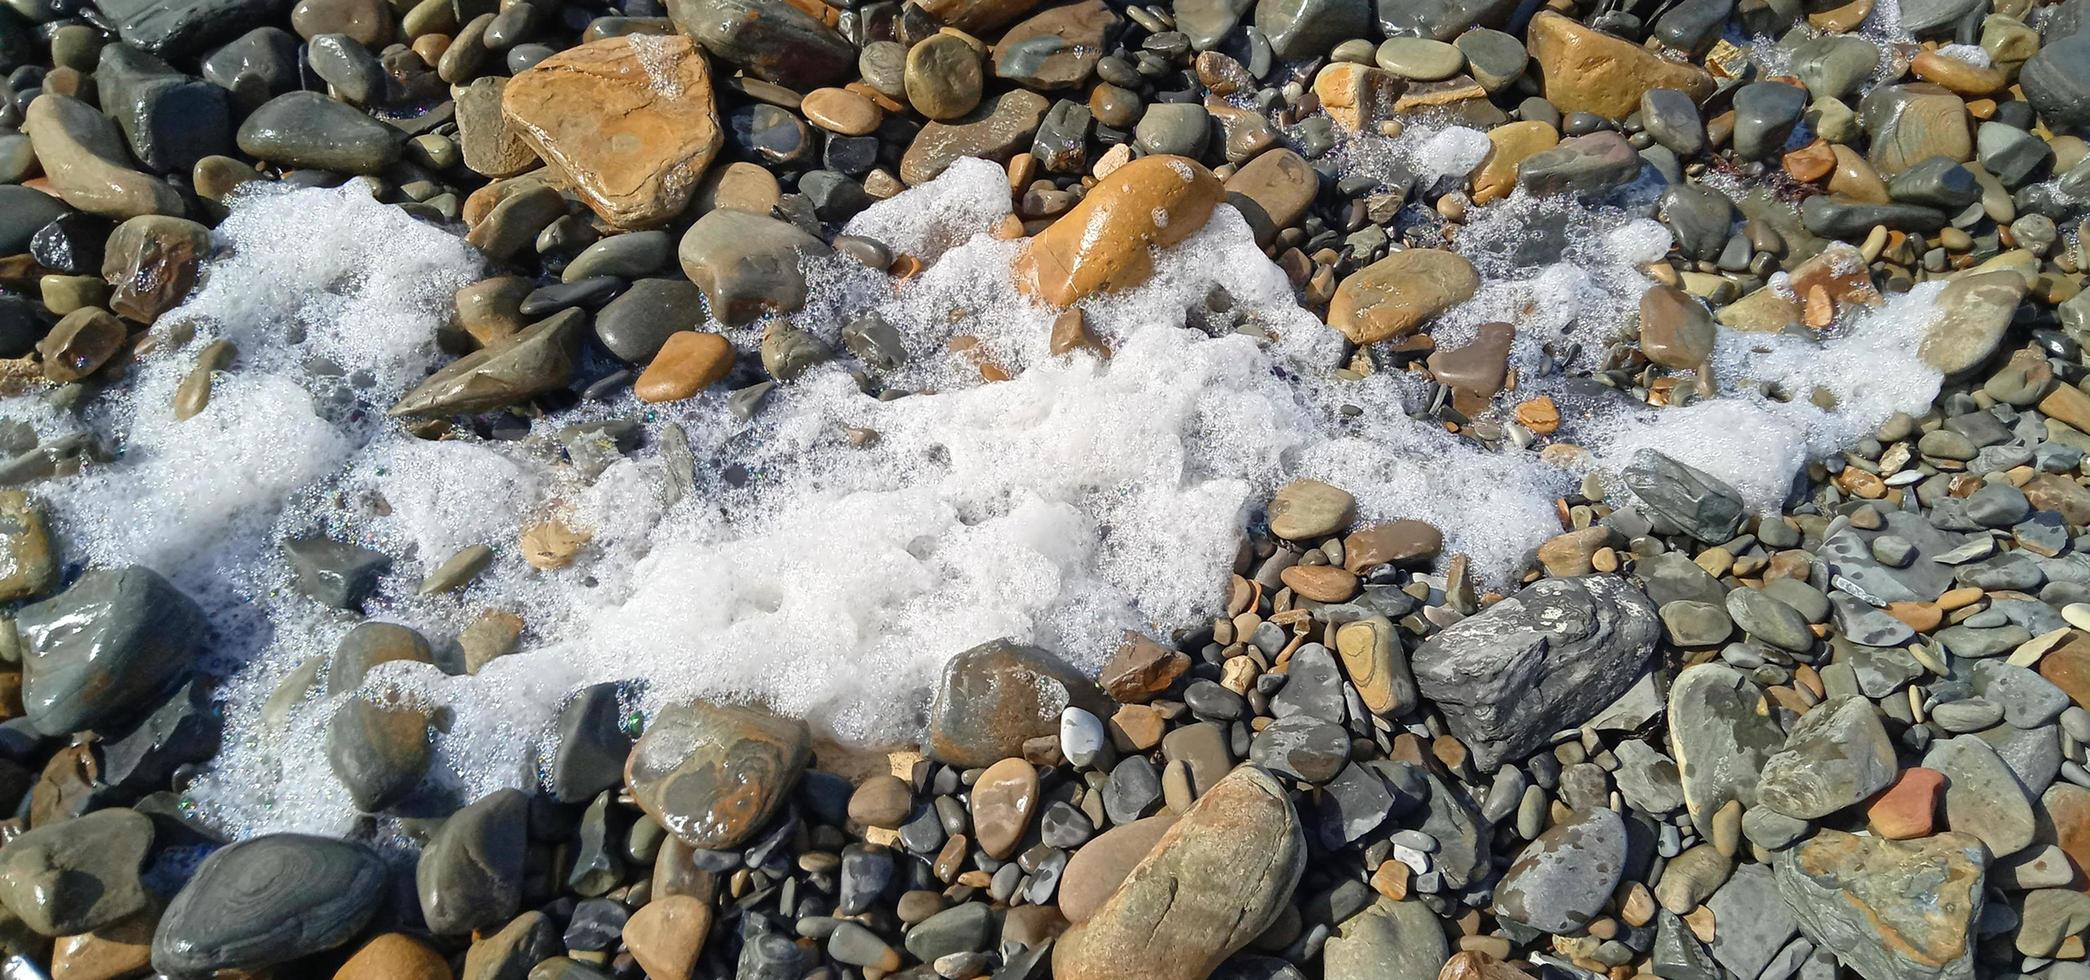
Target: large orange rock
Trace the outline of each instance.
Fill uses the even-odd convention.
[[[600,39],[556,54],[513,78],[503,94],[503,112],[538,155],[569,180],[580,197],[605,219],[624,228],[660,225],[680,214],[723,143],[706,58],[687,37],[640,35]]]
[[[1116,169],[1068,213],[1033,239],[1015,263],[1017,287],[1027,295],[1061,307],[1098,293],[1125,290],[1143,283],[1152,273],[1151,249],[1179,243],[1203,226],[1224,195],[1223,183],[1201,164],[1181,156],[1160,155],[1141,158]]]
[[[1704,100],[1715,88],[1709,73],[1688,63],[1672,61],[1634,43],[1591,28],[1558,13],[1542,11],[1531,19],[1525,40],[1546,99],[1565,113],[1584,111],[1620,120],[1637,110],[1643,95],[1651,89],[1666,88],[1683,91],[1695,100]]]

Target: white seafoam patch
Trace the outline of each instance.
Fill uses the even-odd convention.
[[[405,663],[379,667],[369,684],[441,709],[433,783],[455,800],[536,778],[543,737],[561,698],[589,682],[643,680],[637,709],[700,695],[763,700],[844,738],[887,742],[912,736],[936,669],[955,652],[999,636],[1043,644],[1094,670],[1126,628],[1165,631],[1212,613],[1249,511],[1286,478],[1311,474],[1353,490],[1366,517],[1427,519],[1499,582],[1556,526],[1552,502],[1575,478],[1522,452],[1491,453],[1407,417],[1426,389],[1403,373],[1332,381],[1340,339],[1304,311],[1231,208],[1160,258],[1147,286],[1086,304],[1090,325],[1115,351],[1109,361],[1047,355],[1050,312],[1022,302],[1011,287],[1009,261],[1021,246],[983,233],[1010,210],[1004,173],[992,164],[963,160],[938,181],[871,208],[848,228],[937,261],[904,284],[837,259],[814,267],[812,303],[792,321],[833,344],[847,319],[875,310],[901,329],[912,358],[888,383],[935,393],[881,401],[865,396],[838,363],[775,390],[751,423],[732,420],[720,391],[674,405],[584,404],[512,442],[421,442],[380,413],[439,359],[431,341],[454,290],[481,272],[459,240],[349,189],[261,192],[237,205],[199,292],[171,317],[241,344],[204,414],[177,424],[167,406],[201,343],[148,358],[83,421],[22,398],[0,407],[51,436],[85,425],[127,450],[118,461],[45,487],[71,557],[97,564],[150,563],[205,602],[220,630],[213,667],[227,674],[225,753],[188,794],[200,813],[234,833],[345,829],[354,814],[324,761],[323,723],[339,701],[310,696],[273,727],[260,712],[276,683],[309,658],[326,656],[356,619],[320,608],[291,589],[275,541],[319,530],[396,556],[368,614],[417,626],[440,646],[485,608],[512,609],[530,624],[524,650],[465,678]],[[1701,448],[1776,445],[1745,464],[1791,471],[1831,433],[1860,432],[1896,408],[1922,408],[1921,384],[1857,402],[1871,417],[1851,419],[1744,395],[1681,412],[1616,412],[1589,426],[1600,463],[1685,429]],[[1608,217],[1609,229],[1572,268],[1503,269],[1475,304],[1580,302],[1583,320],[1616,315],[1619,259],[1644,260],[1646,228]],[[587,484],[555,461],[558,426],[614,418],[640,419],[646,445]],[[516,548],[519,527],[553,513],[594,534],[581,562],[557,573],[530,570]],[[1798,381],[1850,388],[1846,362],[1808,354],[1796,339],[1776,341],[1771,354],[1723,353]],[[492,544],[496,559],[477,582],[455,594],[416,596],[421,576],[466,543]],[[659,433],[680,425],[697,460],[693,491],[673,501]],[[1912,307],[1844,327],[1853,358],[1922,315]],[[949,344],[962,334],[1016,378],[990,385]],[[1744,477],[1719,457],[1693,460],[1734,481]],[[877,430],[874,446],[852,445],[847,427]],[[727,331],[746,349],[760,332]]]

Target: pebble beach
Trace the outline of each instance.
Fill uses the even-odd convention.
[[[2090,980],[2090,0],[0,0],[0,979],[17,980]]]

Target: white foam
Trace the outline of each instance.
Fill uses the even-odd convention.
[[[228,247],[183,315],[243,345],[205,416],[174,424],[165,407],[190,353],[147,360],[96,426],[128,450],[122,460],[52,489],[61,527],[91,561],[169,564],[230,629],[226,752],[190,795],[202,813],[236,833],[341,829],[353,817],[324,760],[322,726],[339,699],[303,702],[279,731],[261,727],[260,705],[299,661],[329,653],[355,618],[321,608],[292,589],[273,542],[317,529],[395,556],[368,614],[418,627],[440,646],[489,607],[525,618],[523,650],[468,678],[397,664],[370,679],[444,712],[433,780],[462,798],[529,779],[558,700],[584,683],[642,681],[641,709],[696,695],[764,700],[846,738],[889,742],[913,736],[935,671],[955,652],[999,636],[1043,644],[1094,670],[1127,628],[1165,633],[1216,613],[1246,516],[1289,477],[1312,475],[1352,490],[1366,519],[1417,518],[1437,525],[1487,582],[1511,582],[1533,546],[1559,529],[1552,503],[1575,479],[1526,451],[1493,451],[1412,418],[1428,388],[1404,371],[1338,381],[1342,340],[1304,309],[1231,207],[1157,260],[1147,286],[1083,303],[1088,324],[1113,356],[1050,355],[1051,312],[1020,299],[1009,266],[1022,245],[987,234],[1010,210],[1005,174],[996,165],[960,160],[939,180],[871,207],[848,226],[931,264],[902,283],[838,257],[811,264],[811,301],[792,323],[834,345],[845,322],[874,311],[901,330],[911,361],[881,383],[911,396],[868,398],[842,361],[775,389],[751,422],[735,421],[718,390],[678,404],[588,403],[536,424],[526,440],[421,442],[378,414],[430,365],[450,293],[479,271],[457,240],[349,191],[263,195],[240,204],[220,232]],[[1443,344],[1491,318],[1518,324],[1517,365],[1537,366],[1542,343],[1582,342],[1593,354],[1626,327],[1644,281],[1633,266],[1661,255],[1661,227],[1629,213],[1519,197],[1480,209],[1451,244],[1475,258],[1487,284],[1436,331]],[[1749,397],[1712,408],[1578,418],[1601,465],[1638,443],[1725,428],[1756,415],[1775,440],[1734,447],[1768,474],[1856,429]],[[1770,382],[1861,376],[1899,337],[1854,331],[1826,353],[1722,351]],[[589,481],[561,462],[554,432],[573,423],[628,418],[641,422],[642,448]],[[590,537],[571,567],[540,573],[521,560],[519,530],[554,516]],[[470,543],[493,546],[494,560],[470,587],[425,598],[415,588],[427,571]],[[695,458],[692,490],[674,501],[663,432],[679,425]],[[1514,252],[1542,221],[1565,223],[1568,243],[1534,266]],[[1844,385],[1855,416],[1914,398],[1918,386],[1873,392]],[[355,386],[309,368],[313,350],[370,373]],[[46,407],[8,404],[0,413],[58,426]],[[1438,135],[1433,153],[1456,161],[1465,137]],[[748,350],[761,331],[714,326]],[[1015,377],[982,384],[983,361]]]

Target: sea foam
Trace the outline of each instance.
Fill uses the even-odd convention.
[[[520,651],[465,677],[427,665],[386,663],[367,682],[437,709],[436,764],[416,812],[538,778],[545,737],[562,698],[587,683],[626,682],[634,711],[697,695],[764,701],[842,739],[885,745],[915,737],[935,672],[953,653],[1000,636],[1041,644],[1093,671],[1128,629],[1165,636],[1216,612],[1246,524],[1269,493],[1292,476],[1315,476],[1353,491],[1364,517],[1429,520],[1488,583],[1512,585],[1533,546],[1560,530],[1553,502],[1579,478],[1522,449],[1491,450],[1417,418],[1429,385],[1401,370],[1338,381],[1341,339],[1304,309],[1231,207],[1163,255],[1146,286],[1085,303],[1086,319],[1112,356],[1049,354],[1050,312],[1013,291],[1009,262],[1022,246],[987,234],[1010,210],[1005,174],[992,163],[962,160],[933,184],[871,207],[847,227],[931,262],[903,283],[835,258],[811,267],[812,300],[791,322],[838,348],[843,323],[876,312],[900,329],[910,360],[881,383],[918,393],[886,401],[865,395],[845,356],[774,390],[751,420],[737,421],[716,389],[681,403],[647,406],[622,395],[536,421],[523,439],[420,441],[381,412],[441,358],[432,343],[455,289],[484,273],[482,262],[452,234],[419,223],[357,189],[258,191],[235,205],[197,294],[159,325],[192,324],[200,339],[144,359],[103,406],[78,419],[27,398],[0,407],[49,435],[89,428],[125,452],[82,478],[43,486],[72,557],[98,564],[145,563],[168,573],[212,611],[228,729],[224,754],[188,793],[199,814],[235,833],[344,829],[355,814],[326,766],[322,728],[339,701],[310,693],[278,718],[262,706],[297,666],[328,655],[356,617],[322,608],[293,589],[277,543],[317,531],[394,556],[367,615],[418,627],[441,649],[488,609],[517,614],[527,625]],[[1770,507],[1806,457],[1930,399],[1937,380],[1854,384],[1927,313],[1919,294],[1878,316],[1853,318],[1825,346],[1805,337],[1724,345],[1722,375],[1832,386],[1847,394],[1842,413],[1769,401],[1751,387],[1683,411],[1594,406],[1573,420],[1597,467],[1615,466],[1642,444],[1670,445]],[[1443,322],[1447,343],[1486,318],[1519,324],[1518,365],[1535,365],[1541,341],[1624,332],[1644,281],[1635,270],[1666,247],[1661,228],[1628,213],[1517,198],[1483,209],[1452,246],[1473,251],[1489,285]],[[588,480],[561,457],[561,428],[615,419],[638,423],[637,448]],[[1521,209],[1570,208],[1575,248],[1523,266],[1488,250],[1511,234]],[[171,391],[210,337],[234,339],[241,351],[201,416],[173,421]],[[571,567],[541,572],[522,561],[520,529],[553,518],[590,537]],[[468,588],[421,597],[419,581],[461,547],[491,545],[495,558]],[[1438,153],[1471,155],[1456,133],[1423,138]],[[752,352],[762,329],[712,327]],[[982,382],[987,361],[1013,378]]]

